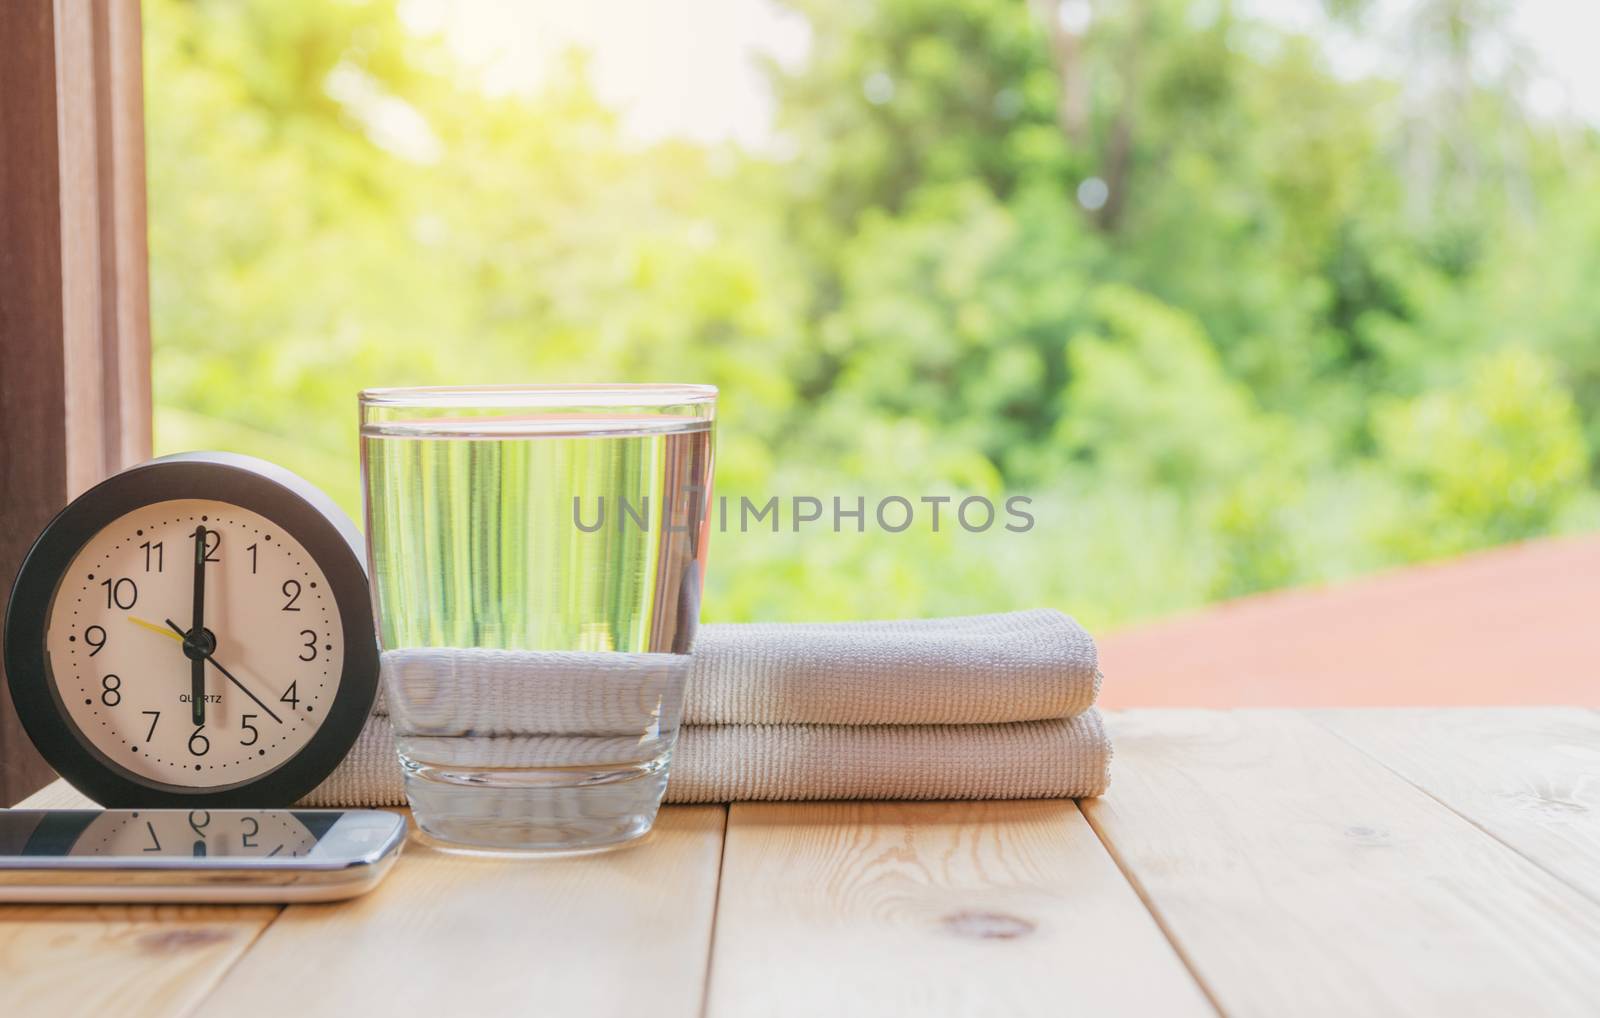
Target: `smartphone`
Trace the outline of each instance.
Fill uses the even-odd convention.
[[[13,810],[0,810],[0,902],[314,902],[351,898],[371,890],[390,870],[406,839],[405,817],[379,810]]]

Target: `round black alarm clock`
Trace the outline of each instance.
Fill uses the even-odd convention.
[[[5,625],[5,663],[12,699],[22,724],[45,759],[76,788],[106,806],[289,806],[325,778],[347,753],[371,711],[377,684],[377,651],[368,586],[354,526],[329,498],[301,478],[268,462],[227,453],[192,453],[159,458],[114,475],[75,499],[48,524],[26,557],[12,589]]]

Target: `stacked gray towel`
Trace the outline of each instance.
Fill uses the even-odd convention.
[[[674,802],[823,799],[947,799],[1098,796],[1108,786],[1111,746],[1094,703],[1100,681],[1094,642],[1073,619],[1052,609],[959,618],[857,623],[706,625],[697,634],[666,798]],[[593,725],[596,707],[589,681],[560,656],[517,652],[420,649],[384,653],[385,684],[404,691],[409,668],[452,669],[451,703],[440,706],[473,731],[559,733],[566,708],[582,695],[584,722]],[[303,802],[315,806],[403,805],[404,793],[384,697],[346,761]],[[660,684],[646,659],[663,655],[615,655],[641,678],[638,692],[659,695]],[[624,712],[636,690],[612,679],[608,687]],[[416,713],[416,698],[408,698],[405,710]]]

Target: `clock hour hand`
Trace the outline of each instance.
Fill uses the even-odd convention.
[[[184,641],[184,636],[181,632],[175,633],[165,627],[130,614],[127,617],[129,621],[136,625],[163,636],[176,640],[181,643]]]
[[[247,687],[215,659],[211,651],[201,647],[196,647],[196,652],[201,653],[201,661],[208,661],[231,682],[262,709],[265,713],[275,721],[281,724],[283,720]],[[166,623],[173,631],[183,635],[183,629],[170,619],[165,619]],[[185,648],[187,654],[191,645],[189,641],[185,638]]]
[[[206,553],[206,529],[203,524],[195,529],[192,616],[193,620],[185,646],[187,654],[191,645],[198,648],[204,638],[205,567]],[[193,722],[198,726],[205,724],[205,666],[204,657],[191,654],[191,694]]]

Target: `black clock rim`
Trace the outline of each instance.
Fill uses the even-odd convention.
[[[315,788],[349,752],[370,715],[378,685],[378,656],[370,595],[363,559],[348,519],[318,488],[278,466],[242,455],[188,454],[149,461],[106,479],[73,501],[50,521],[25,557],[14,584],[5,622],[4,657],[8,684],[19,721],[46,761],[73,786],[106,807],[288,807]],[[340,611],[345,650],[343,669],[332,706],[305,747],[271,771],[231,785],[194,788],[139,777],[107,758],[70,720],[50,671],[45,646],[50,606],[73,558],[96,533],[126,513],[152,503],[192,498],[224,501],[258,513],[298,540],[322,568]]]

